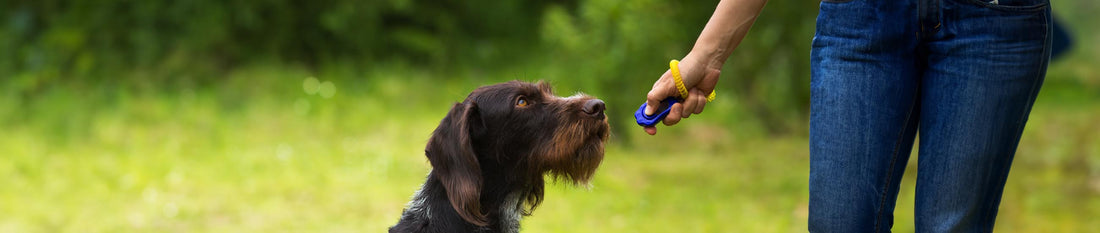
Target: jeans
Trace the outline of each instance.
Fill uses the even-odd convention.
[[[1030,110],[1044,78],[1050,55],[1050,0],[827,0],[821,3],[811,55],[810,175],[809,226],[810,232],[889,232],[893,224],[893,213],[901,179],[917,134],[919,139],[915,207],[916,232],[988,232],[992,230],[1009,169]]]

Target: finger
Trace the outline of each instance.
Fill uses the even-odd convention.
[[[671,71],[666,71],[654,84],[651,90],[647,94],[645,113],[647,115],[652,115],[655,113],[656,109],[660,107],[660,102],[671,95],[670,91],[675,91],[675,86],[671,79]]]
[[[690,117],[693,110],[684,106],[680,112],[680,115],[681,119],[686,119]],[[689,100],[685,100],[684,103],[688,103],[690,102]]]
[[[706,97],[702,97],[702,96],[695,101],[699,104],[697,104],[695,110],[694,108],[693,114],[701,114],[703,111],[706,105]]]
[[[698,89],[692,89],[689,96],[690,98],[689,102],[694,103],[691,111],[693,114],[697,114],[701,113],[707,104],[705,95],[703,94],[704,92]]]
[[[697,88],[692,88],[689,92],[689,96],[685,99],[684,104],[685,102],[684,108],[682,113],[682,118],[689,118],[691,114],[693,114],[697,109],[702,107],[705,103],[705,97],[702,96],[702,92]],[[700,102],[700,97],[704,101]]]
[[[662,121],[665,125],[670,126],[677,124],[681,119],[681,115],[680,114],[683,109],[683,107],[681,103],[676,103],[671,106],[671,108],[670,113],[665,117],[663,121]]]
[[[679,115],[683,118],[689,118],[692,113],[693,113],[695,108],[698,103],[696,101],[692,101],[693,99],[692,97],[696,96],[695,93],[692,93],[690,91],[688,96],[684,98],[683,105],[683,111],[681,111],[681,115]],[[696,89],[691,89],[694,90]]]
[[[656,127],[651,126],[647,126],[645,127],[644,128],[645,132],[650,135],[655,135],[657,131],[656,132]]]

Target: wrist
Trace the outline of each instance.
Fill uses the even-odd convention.
[[[707,68],[710,69],[720,70],[724,64],[728,55],[728,54],[720,49],[712,48],[700,48],[697,46],[691,50],[685,58],[685,60],[689,59],[696,60]]]

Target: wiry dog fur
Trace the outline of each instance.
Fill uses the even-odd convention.
[[[604,144],[608,138],[609,132],[602,101],[585,95],[576,95],[566,98],[555,96],[548,84],[513,81],[475,89],[462,103],[456,103],[433,133],[425,151],[433,170],[429,174],[427,180],[408,205],[398,223],[388,230],[392,232],[518,232],[520,218],[530,214],[543,200],[545,175],[577,185],[586,185],[603,159]]]

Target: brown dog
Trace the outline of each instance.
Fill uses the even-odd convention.
[[[603,101],[584,95],[576,95],[566,98],[555,96],[547,83],[510,82],[477,88],[461,103],[456,103],[430,137],[425,153],[433,168],[424,184],[408,205],[398,223],[388,230],[392,232],[518,232],[520,218],[531,213],[543,200],[545,174],[576,184],[586,184],[602,160],[609,129],[604,112],[605,107]]]

